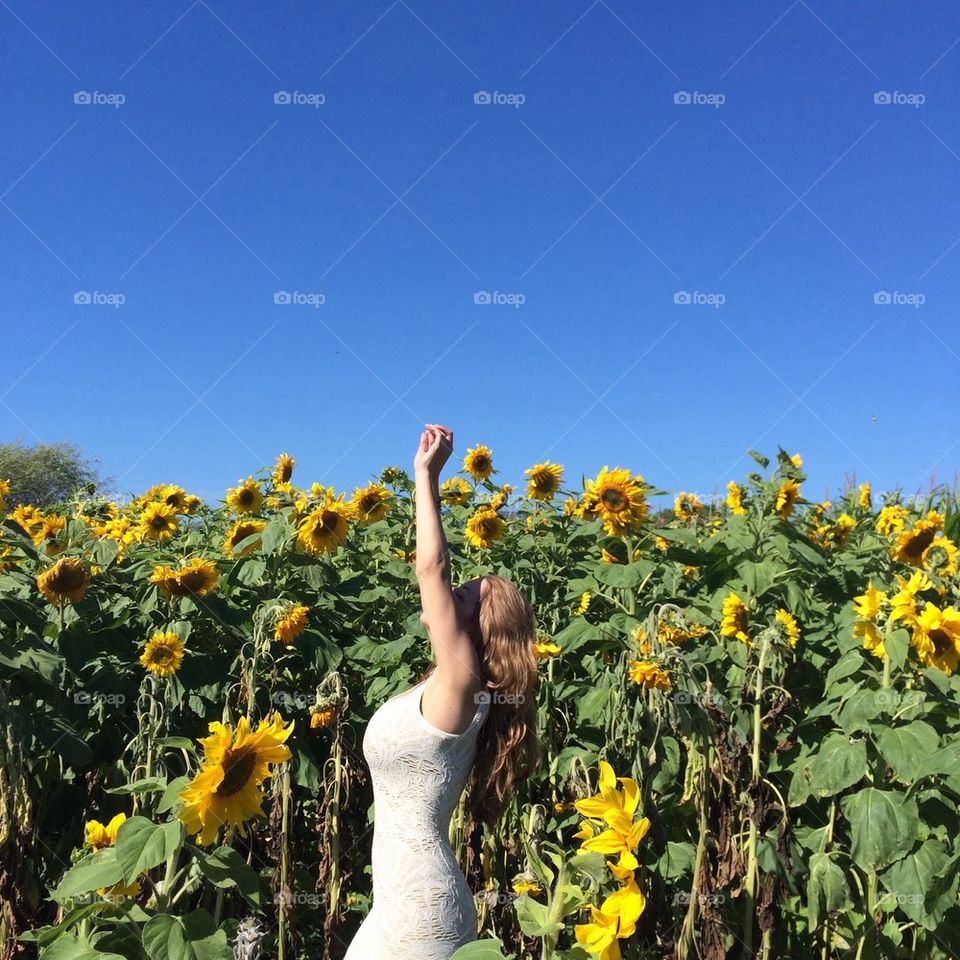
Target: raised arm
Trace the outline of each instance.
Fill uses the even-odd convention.
[[[442,526],[439,505],[439,474],[452,451],[452,432],[441,425],[428,424],[421,436],[418,450],[414,460],[416,522],[416,572],[421,596],[422,620],[428,632],[436,664],[436,689],[447,691],[437,699],[466,702],[465,696],[479,690],[483,684],[476,653],[467,626],[459,622],[451,584],[449,552]],[[443,709],[445,714],[466,713],[466,705],[461,709]]]

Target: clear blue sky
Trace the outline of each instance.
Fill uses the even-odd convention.
[[[910,491],[957,476],[960,322],[960,8],[949,2],[798,2],[635,4],[623,0],[459,3],[423,0],[331,4],[189,1],[144,4],[1,1],[5,149],[0,154],[0,286],[3,298],[0,439],[76,440],[125,491],[171,481],[211,499],[284,449],[298,459],[297,480],[353,488],[390,463],[408,467],[423,419],[450,423],[460,447],[489,443],[504,481],[522,482],[522,469],[546,456],[565,465],[569,482],[606,464],[627,466],[660,487],[709,494],[754,467],[745,450],[802,452],[811,496],[836,495],[846,477]],[[82,292],[125,302],[73,303]],[[474,303],[482,290],[516,302]],[[316,302],[274,304],[278,291]]]

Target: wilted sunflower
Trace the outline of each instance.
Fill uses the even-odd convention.
[[[310,719],[310,729],[317,729],[331,726],[337,718],[337,711],[335,707],[326,707],[312,711]]]
[[[549,502],[559,490],[562,481],[563,469],[562,465],[552,464],[548,460],[533,466],[525,471],[525,475],[529,477],[527,488],[527,497],[539,501]]]
[[[648,511],[642,476],[632,476],[629,470],[617,468],[611,471],[605,466],[594,480],[588,480],[584,495],[576,511],[580,517],[590,519],[598,517],[602,520],[605,532],[614,537],[628,534],[639,528],[646,518]]]
[[[751,641],[747,631],[748,625],[748,610],[744,603],[736,594],[731,592],[723,601],[722,610],[721,635],[734,637],[749,645]]]
[[[149,581],[159,585],[172,597],[203,596],[211,592],[217,586],[218,572],[215,562],[201,558],[195,558],[178,569],[162,566],[156,567]]]
[[[272,472],[272,479],[277,484],[290,482],[295,465],[295,460],[284,452],[278,458]]]
[[[923,663],[929,667],[936,667],[949,676],[956,671],[960,654],[960,613],[952,607],[940,609],[931,602],[927,602],[923,611],[917,616],[912,636],[912,641]]]
[[[802,496],[800,488],[797,482],[792,479],[787,479],[780,486],[777,493],[775,504],[775,508],[778,515],[781,519],[787,519],[793,511],[796,504],[801,500]]]
[[[248,477],[240,486],[228,490],[225,501],[227,508],[237,513],[251,514],[260,512],[263,501],[263,494],[254,477]]]
[[[958,565],[958,548],[950,539],[944,536],[937,536],[922,554],[922,567],[939,577],[946,578],[952,577],[957,573]]]
[[[209,723],[210,736],[198,740],[204,751],[204,760],[200,771],[178,797],[185,802],[179,816],[189,834],[196,834],[198,844],[208,845],[214,842],[221,826],[229,824],[237,828],[243,838],[247,836],[245,822],[254,817],[263,816],[261,783],[274,772],[269,766],[290,759],[291,751],[284,743],[293,731],[293,720],[285,728],[279,713],[275,712],[270,720],[261,720],[256,730],[252,731],[246,717],[240,717],[235,733],[219,721]]]
[[[467,520],[464,536],[467,541],[473,546],[480,549],[488,548],[492,542],[503,538],[504,520],[494,511],[488,508],[480,508]]]
[[[466,505],[470,491],[470,487],[466,480],[461,477],[451,477],[442,484],[440,488],[440,496],[445,503],[452,505]]]
[[[89,573],[81,562],[73,558],[62,558],[37,577],[37,586],[49,602],[59,607],[66,602],[77,602],[83,598],[90,579]]]
[[[140,517],[138,529],[140,538],[147,541],[164,540],[171,538],[178,528],[178,521],[176,511],[173,507],[158,502],[149,504],[145,507]]]
[[[148,642],[139,660],[144,668],[155,675],[161,677],[171,676],[178,671],[184,656],[184,644],[181,638],[171,632],[155,632]]]
[[[938,532],[943,529],[944,519],[943,515],[931,509],[926,517],[917,521],[911,528],[901,531],[897,536],[893,549],[893,558],[903,563],[915,566],[921,566],[924,553],[933,542]]]
[[[262,532],[266,525],[264,520],[237,520],[228,532],[223,547],[223,552],[228,558],[236,555],[244,557],[259,551],[262,547],[262,539],[258,537],[245,546],[239,554],[234,553],[237,546],[246,539]]]
[[[474,481],[486,479],[494,472],[492,458],[492,453],[489,448],[482,444],[468,450],[463,462],[464,469],[468,471]]]
[[[726,502],[732,514],[737,515],[744,515],[746,511],[742,504],[743,490],[735,481],[732,480],[727,483],[727,495]]]
[[[116,843],[119,828],[127,819],[127,815],[121,812],[114,816],[106,825],[96,820],[85,821],[85,842],[93,850],[97,850],[112,846]]]
[[[274,640],[289,644],[305,630],[308,620],[309,608],[301,604],[293,604],[280,611],[275,627]]]
[[[358,521],[365,523],[372,523],[382,519],[389,513],[393,494],[382,485],[375,483],[370,483],[366,487],[355,489],[351,501]]]
[[[668,692],[672,689],[672,684],[668,673],[654,663],[645,661],[630,661],[630,667],[629,674],[632,681],[647,688],[653,688]]]
[[[326,491],[326,501],[304,517],[299,523],[297,533],[297,541],[303,549],[312,554],[319,555],[336,551],[346,540],[349,528],[349,523],[354,514],[353,507],[343,501],[343,495],[334,499],[330,491]]]

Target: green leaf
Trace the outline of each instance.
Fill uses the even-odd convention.
[[[769,459],[761,454],[751,449],[748,449],[748,455],[764,469],[766,469],[769,465]]]
[[[154,792],[166,789],[167,784],[164,778],[152,777],[138,780],[131,783],[112,788],[107,789],[103,792],[110,794],[135,794],[150,792]]]
[[[843,869],[831,859],[831,855],[827,853],[813,853],[809,860],[809,874],[807,886],[808,929],[815,929],[829,913],[845,909],[850,903],[850,891]]]
[[[867,757],[865,740],[853,740],[842,734],[832,734],[824,740],[818,753],[807,760],[811,773],[809,783],[810,792],[821,797],[832,796],[858,783],[867,773]]]
[[[138,816],[126,820],[119,828],[115,845],[116,857],[123,870],[123,878],[126,883],[132,883],[144,870],[148,870],[165,861],[175,848],[180,839],[182,828],[180,821],[173,821],[160,825],[155,824],[143,817]]]
[[[525,894],[516,898],[514,903],[519,924],[525,934],[538,938],[559,933],[563,926],[561,922],[551,920],[547,906],[536,901]]]
[[[893,769],[899,778],[909,783],[914,782],[922,771],[928,758],[939,748],[939,735],[935,729],[923,721],[915,721],[907,725],[899,727],[881,727],[878,736],[878,748],[883,758]]]
[[[117,860],[114,847],[109,847],[93,853],[80,861],[68,870],[58,885],[50,894],[53,899],[60,901],[112,885],[121,881],[123,874],[122,867]]]
[[[226,933],[223,929],[217,930],[213,918],[207,911],[198,910],[182,918],[161,914],[155,915],[144,925],[142,934],[143,944],[151,960],[232,960],[232,953],[227,941]]]
[[[180,802],[179,794],[183,791],[190,781],[189,777],[185,775],[175,779],[169,783],[157,804],[156,809],[156,813],[164,813],[171,809]]]
[[[59,938],[40,952],[40,960],[126,960],[120,955],[115,953],[101,952],[95,949],[86,939],[71,934]]]
[[[597,564],[594,570],[594,576],[600,583],[620,589],[634,589],[643,579],[643,573],[637,564],[610,564],[601,562]]]
[[[484,939],[474,941],[459,948],[450,956],[450,960],[512,960],[516,956],[512,953],[506,955],[502,952],[503,944],[497,939]]]
[[[199,856],[196,862],[201,872],[215,887],[221,888],[236,887],[247,901],[254,907],[259,906],[261,901],[257,874],[244,860],[238,851],[230,847],[222,846],[210,854]]]
[[[851,851],[854,861],[864,870],[877,869],[885,867],[906,855],[913,846],[916,839],[919,823],[917,804],[912,798],[906,798],[897,792],[867,787],[852,795],[843,798],[841,802],[843,813],[850,825],[851,841]]]
[[[914,851],[880,875],[880,880],[892,896],[893,904],[912,920],[929,930],[935,930],[947,909],[955,902],[958,875],[954,869],[956,858],[950,858],[939,840],[930,838]],[[937,878],[952,876],[952,889],[937,889]]]

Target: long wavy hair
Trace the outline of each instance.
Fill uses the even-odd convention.
[[[537,735],[537,700],[538,662],[534,645],[536,638],[536,618],[532,607],[520,591],[507,578],[490,574],[482,576],[488,585],[487,594],[480,602],[471,634],[483,677],[491,694],[490,711],[478,734],[476,756],[468,786],[468,808],[475,824],[494,826],[502,814],[515,787],[534,772],[541,758]],[[424,675],[433,673],[434,663]]]

